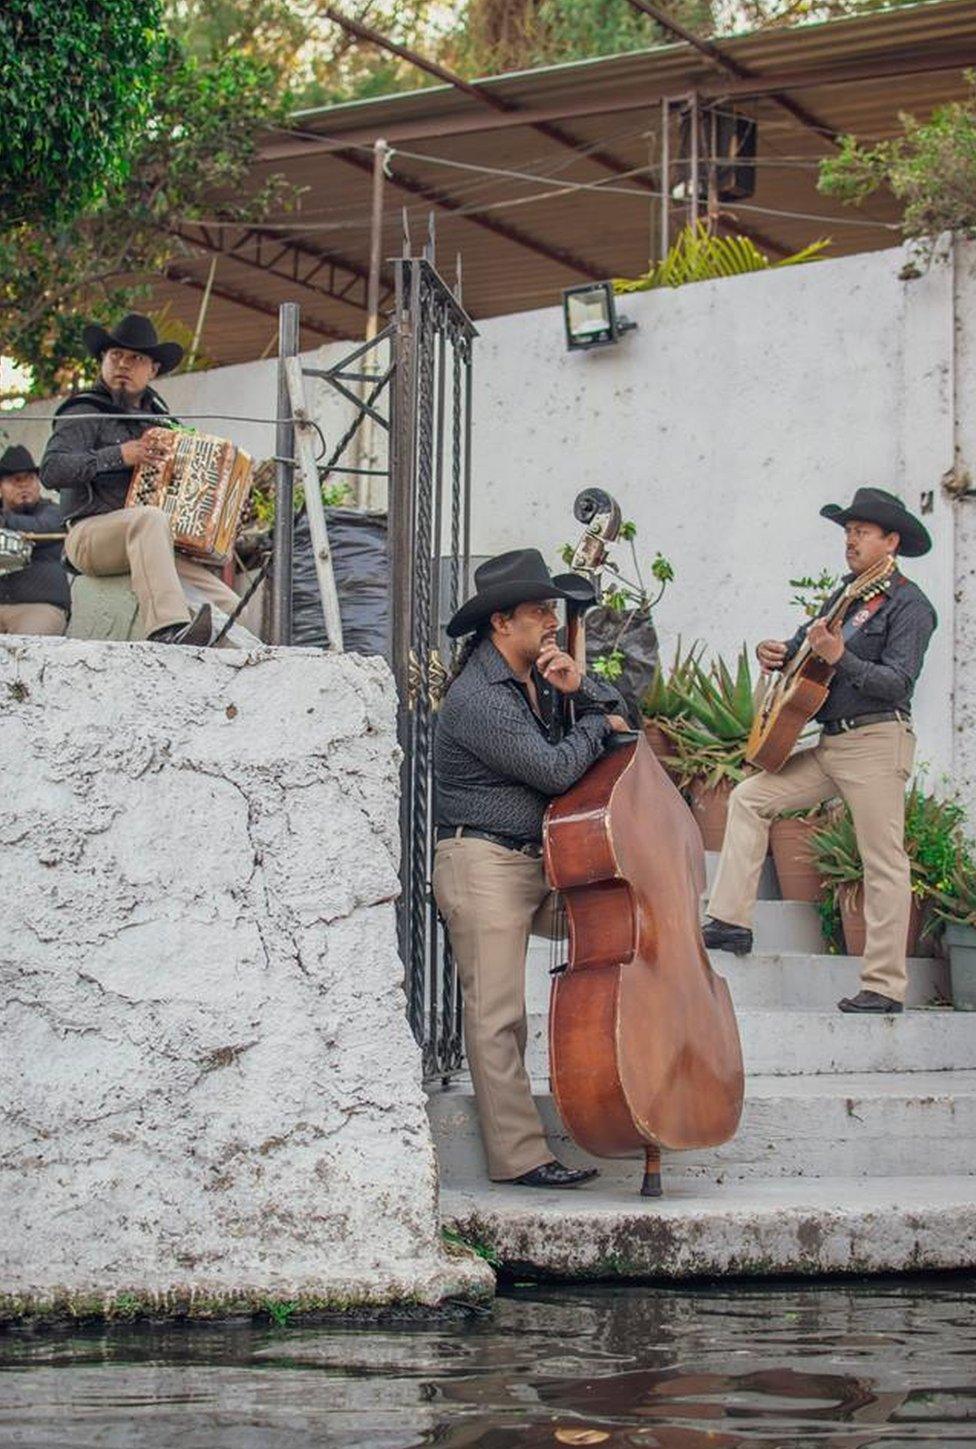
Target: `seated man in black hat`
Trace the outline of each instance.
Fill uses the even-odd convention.
[[[100,378],[91,389],[71,395],[58,409],[58,418],[41,463],[43,485],[61,493],[61,515],[69,530],[65,550],[69,563],[80,573],[96,577],[129,573],[147,637],[154,642],[208,645],[212,635],[211,601],[229,615],[240,600],[206,565],[174,552],[169,522],[161,510],[150,507],[124,508],[124,501],[134,468],[158,455],[158,442],[144,435],[164,418],[172,421],[166,404],[150,383],[178,365],[184,350],[176,343],[159,341],[150,318],[129,313],[111,333],[94,324],[84,329],[85,344],[102,365]],[[208,599],[192,621],[180,580],[193,584]]]
[[[602,753],[609,733],[630,728],[622,717],[608,711],[623,708],[615,690],[581,675],[572,658],[558,647],[556,608],[560,599],[592,602],[592,588],[577,573],[551,577],[539,552],[530,548],[497,556],[475,570],[476,593],[448,623],[451,638],[468,635],[437,720],[434,750],[437,836],[432,890],[447,926],[463,989],[465,1050],[472,1077],[491,1179],[541,1187],[571,1187],[596,1175],[594,1171],[570,1170],[555,1160],[548,1146],[524,1065],[526,1030],[524,990],[526,950],[530,933],[547,934],[554,900],[544,877],[541,845],[543,817],[549,801],[574,785]],[[567,726],[560,696],[573,700],[575,723]]]
[[[0,634],[64,635],[70,608],[70,595],[67,577],[61,560],[63,528],[56,505],[42,497],[38,469],[30,452],[23,446],[10,446],[0,457],[0,527],[20,533],[53,534],[57,537],[35,541],[30,562],[24,567],[0,575]]]
[[[924,592],[896,569],[878,603],[851,610],[836,633],[820,617],[801,627],[789,641],[764,640],[756,650],[764,670],[781,670],[806,638],[815,654],[835,669],[827,698],[816,718],[823,728],[817,747],[796,752],[776,774],[762,772],[740,783],[731,795],[728,824],[703,936],[706,946],[742,954],[752,950],[751,918],[772,817],[785,810],[804,809],[839,794],[850,807],[863,866],[867,934],[859,993],[838,1003],[842,1012],[901,1013],[907,988],[906,945],[911,901],[909,863],[904,847],[905,790],[914,762],[915,741],[910,712],[912,695],[937,618]],[[820,514],[845,528],[847,573],[844,585],[891,555],[921,556],[932,547],[928,532],[894,495],[877,488],[860,488],[848,510],[828,504]],[[820,611],[826,614],[839,589]]]

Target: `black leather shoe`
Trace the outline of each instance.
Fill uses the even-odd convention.
[[[571,1188],[596,1178],[599,1174],[597,1169],[574,1169],[568,1168],[554,1159],[512,1180],[513,1185],[547,1188]]]
[[[869,990],[862,990],[855,996],[851,998],[844,998],[837,1003],[839,1010],[848,1013],[898,1014],[903,1012],[903,1004],[882,994]]]
[[[213,630],[211,605],[204,604],[191,622],[185,625],[168,626],[155,632],[149,636],[151,642],[159,643],[198,646],[208,646],[211,641]]]
[[[708,918],[702,930],[702,937],[707,950],[725,950],[737,955],[750,954],[753,946],[753,934],[751,930],[713,918]]]

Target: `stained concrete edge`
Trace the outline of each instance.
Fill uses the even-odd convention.
[[[370,1316],[438,1313],[452,1306],[479,1306],[491,1300],[495,1291],[495,1275],[484,1258],[458,1239],[446,1240],[441,1263],[434,1268],[391,1275],[385,1268],[372,1279],[360,1272],[344,1283],[341,1278],[318,1282],[284,1279],[242,1284],[202,1280],[149,1283],[133,1274],[111,1287],[98,1283],[0,1293],[0,1328],[19,1322],[38,1324],[71,1321],[215,1321],[263,1315],[286,1322],[319,1315]]]
[[[678,1188],[662,1200],[648,1200],[600,1186],[543,1197],[539,1191],[486,1184],[483,1189],[442,1193],[444,1224],[507,1275],[560,1280],[681,1280],[722,1276],[763,1277],[927,1271],[976,1268],[976,1177],[946,1178],[893,1178],[877,1181],[839,1179],[741,1184],[722,1189]]]

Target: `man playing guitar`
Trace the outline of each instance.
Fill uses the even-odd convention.
[[[815,716],[823,729],[817,746],[794,753],[777,773],[760,772],[739,784],[731,794],[728,824],[703,936],[706,947],[744,954],[752,950],[751,918],[772,818],[783,811],[807,808],[838,794],[850,805],[864,872],[866,942],[859,993],[837,1003],[843,1012],[901,1013],[907,988],[906,943],[911,900],[909,864],[903,841],[905,787],[913,765],[915,744],[910,712],[912,694],[937,618],[923,591],[894,568],[881,599],[851,609],[834,630],[819,618],[801,627],[789,641],[765,640],[756,647],[764,671],[782,670],[803,643],[834,671],[826,701]],[[860,488],[848,509],[828,504],[820,514],[845,528],[848,573],[844,585],[896,555],[921,556],[932,547],[928,532],[894,495],[878,488]]]

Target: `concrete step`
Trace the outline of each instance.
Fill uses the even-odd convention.
[[[723,951],[711,954],[713,968],[727,980],[736,1008],[834,1010],[838,999],[857,991],[861,962],[857,957],[824,955],[817,952],[756,952],[740,958]],[[908,963],[909,977],[908,1005],[933,1005],[949,999],[947,963],[934,958],[911,958]],[[548,1011],[549,988],[550,942],[533,937],[528,950],[526,981],[526,1000],[529,1013]]]
[[[782,1076],[849,1073],[934,1072],[953,1070],[976,1070],[976,1024],[969,1014],[944,1009],[910,1010],[901,1015],[862,1017],[832,1011],[743,1009],[737,1013],[746,1074]],[[531,1014],[525,1063],[532,1079],[548,1079],[548,1013]]]
[[[766,857],[762,868],[757,895],[758,900],[778,900],[782,898],[773,860],[771,855]],[[705,851],[707,889],[711,889],[717,871],[720,853],[715,851]]]
[[[642,1199],[635,1194],[636,1181],[616,1187],[602,1178],[573,1192],[551,1192],[489,1184],[441,1192],[441,1212],[445,1225],[481,1250],[490,1249],[509,1274],[567,1279],[679,1279],[714,1276],[889,1272],[976,1267],[976,1195],[972,1176],[949,1175],[932,1179],[906,1176],[877,1179],[826,1177],[816,1181],[757,1180],[740,1184],[672,1182],[661,1199]]]
[[[945,1071],[929,1073],[866,1073],[811,1076],[753,1076],[748,1079],[743,1115],[736,1137],[718,1148],[664,1154],[664,1171],[667,1181],[842,1177],[873,1178],[906,1175],[976,1175],[976,1071]],[[443,1185],[455,1188],[484,1180],[485,1170],[472,1090],[462,1077],[451,1089],[434,1091],[428,1100]],[[598,1166],[607,1184],[632,1184],[640,1163],[629,1159],[590,1159],[569,1138],[545,1083],[536,1082],[533,1089],[554,1154],[564,1161]]]

